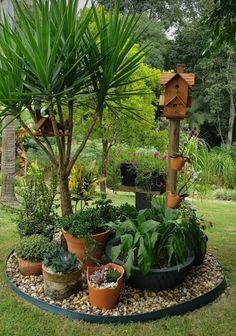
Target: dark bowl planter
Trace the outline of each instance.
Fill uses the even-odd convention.
[[[196,248],[194,251],[194,256],[195,254],[194,261],[194,265],[201,265],[203,262],[205,258],[207,250],[207,243],[208,239],[207,235],[204,234],[203,238],[204,242],[204,248],[202,251],[200,248]]]
[[[189,273],[192,265],[194,261],[194,254],[190,253],[185,263],[178,266],[169,267],[163,268],[152,268],[147,275],[143,275],[140,270],[139,267],[133,266],[132,271],[130,278],[124,280],[127,284],[135,288],[145,290],[155,290],[153,291],[165,290],[173,288],[182,283],[185,278]],[[114,237],[113,239],[109,240],[106,246],[105,252],[107,257],[110,262],[111,258],[111,249],[116,241]],[[123,266],[123,261],[118,258],[115,262]]]
[[[120,168],[121,175],[122,179],[122,185],[127,186],[136,186],[136,182],[137,174],[136,166],[134,164],[130,163],[121,163]]]

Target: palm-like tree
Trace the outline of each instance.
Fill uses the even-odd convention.
[[[21,18],[12,28],[5,20],[2,24],[0,32],[0,47],[2,51],[0,58],[0,100],[5,109],[1,116],[12,113],[46,153],[59,175],[62,215],[72,213],[71,201],[68,184],[68,179],[72,168],[85,146],[98,120],[102,117],[104,108],[110,104],[118,108],[122,97],[139,93],[126,90],[126,86],[130,81],[130,77],[138,68],[143,57],[143,51],[133,47],[137,43],[139,36],[134,31],[139,19],[134,15],[121,16],[117,7],[109,13],[97,9],[94,5],[89,9],[84,9],[78,14],[78,0],[33,0],[33,10],[29,11],[26,5],[15,4],[16,16]],[[37,136],[25,123],[22,111],[27,110],[35,121],[41,108],[46,108],[52,123],[56,144],[56,151],[47,136]],[[89,98],[89,107],[93,109],[93,113],[86,131],[81,136],[81,140],[76,149],[72,153],[73,128],[77,105],[82,107]],[[67,130],[68,136],[61,136],[58,122]],[[96,29],[90,24],[95,21]]]

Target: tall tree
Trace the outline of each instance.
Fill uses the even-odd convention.
[[[94,5],[90,10],[82,11],[78,16],[78,0],[49,0],[41,1],[33,0],[33,11],[29,12],[26,5],[19,5],[16,1],[16,12],[20,19],[15,25],[13,30],[5,21],[0,32],[0,46],[2,53],[0,60],[0,100],[6,109],[0,113],[3,116],[12,111],[20,123],[29,133],[48,156],[58,174],[60,186],[61,203],[62,215],[72,213],[72,207],[68,181],[70,173],[76,161],[81,154],[98,120],[102,119],[104,110],[110,103],[118,107],[122,98],[138,94],[139,90],[126,90],[126,86],[130,83],[130,76],[138,70],[143,57],[143,49],[130,54],[140,35],[133,33],[139,21],[134,15],[121,17],[118,8],[110,13],[108,19],[104,12],[100,17]],[[84,105],[84,97],[90,97],[89,104],[93,111],[86,128],[76,149],[72,153],[72,144],[74,132],[74,121],[76,114],[76,107]],[[46,133],[39,126],[38,133],[33,132],[25,123],[23,109],[28,111],[34,120],[42,122],[46,120],[53,133],[57,147],[56,152]],[[97,27],[97,34],[93,34],[90,27],[93,16]],[[88,105],[84,107],[85,114]]]
[[[207,7],[211,6],[213,0],[167,0],[146,0],[142,1],[138,0],[120,0],[119,3],[121,12],[125,13],[129,12],[142,13],[146,13],[150,19],[154,19],[161,22],[164,26],[166,30],[175,28],[179,29],[182,25],[191,21],[197,17],[199,18],[206,9]],[[114,5],[114,1],[108,0],[97,0],[98,3],[104,5],[107,10]]]
[[[211,11],[207,14],[205,18],[205,22],[208,26],[211,32],[211,47],[218,48],[224,43],[229,44],[232,48],[236,49],[236,5],[235,0],[214,0],[214,5]]]
[[[2,185],[0,201],[7,204],[13,204],[17,201],[15,193],[15,182],[14,182],[16,166],[16,160],[15,131],[15,123],[14,116],[8,114],[4,119],[2,125],[3,129],[2,136],[2,154],[1,161],[2,181]],[[8,20],[12,23],[14,12],[13,6],[11,0],[3,0],[0,4],[1,15],[3,16],[5,15]]]

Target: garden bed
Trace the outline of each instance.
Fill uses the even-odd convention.
[[[42,276],[22,276],[19,271],[17,261],[14,253],[9,256],[6,264],[5,273],[8,281],[13,290],[19,295],[36,305],[46,310],[76,319],[100,323],[124,323],[134,321],[145,321],[157,319],[165,316],[184,313],[200,307],[214,300],[225,287],[224,273],[221,267],[217,261],[213,256],[208,254],[201,266],[193,266],[191,271],[183,283],[174,289],[156,292],[152,291],[142,291],[125,286],[123,290],[118,304],[115,308],[108,310],[104,310],[92,308],[88,300],[88,293],[85,281],[84,287],[79,290],[77,295],[72,295],[69,299],[61,301],[56,301],[49,298],[44,293]]]

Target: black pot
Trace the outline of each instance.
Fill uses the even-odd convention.
[[[130,163],[123,163],[120,165],[120,169],[122,180],[122,185],[127,186],[136,186],[136,182],[137,174],[136,166],[134,164]]]
[[[166,175],[164,174],[159,174],[159,173],[155,171],[151,173],[151,174],[147,179],[143,178],[142,181],[137,181],[138,186],[144,189],[144,190],[153,191],[159,191],[160,193],[164,193],[166,188]]]
[[[138,267],[134,266],[133,265],[131,275],[128,279],[126,277],[125,281],[127,284],[135,288],[145,290],[155,290],[153,291],[165,290],[173,288],[182,283],[184,279],[189,273],[194,260],[194,254],[190,253],[185,263],[178,266],[169,267],[163,268],[152,268],[147,275],[143,275]],[[107,257],[110,262],[111,258],[111,249],[116,241],[113,237],[113,239],[109,240],[106,246],[105,252]],[[118,258],[115,262],[118,264],[123,265],[123,261]]]

